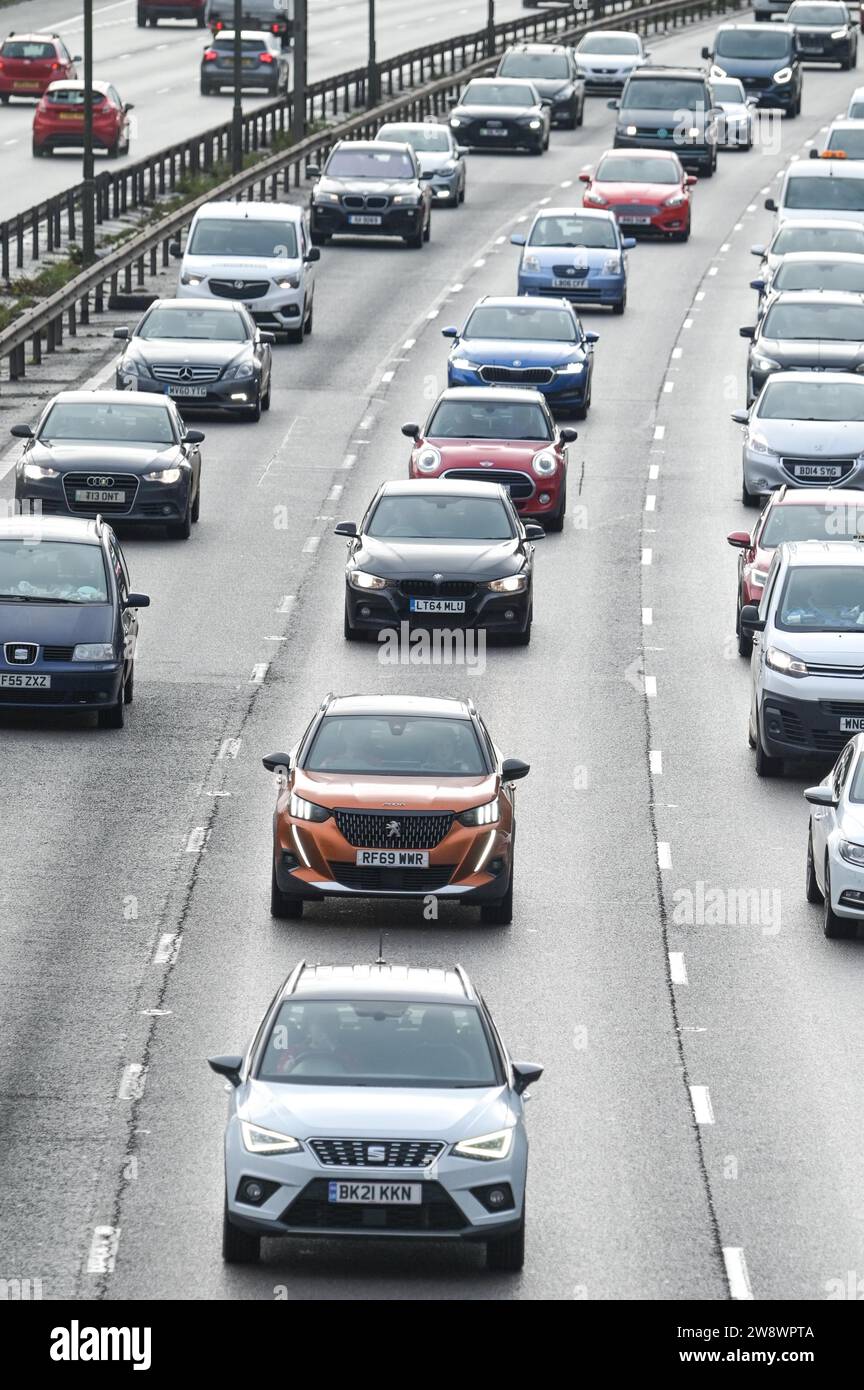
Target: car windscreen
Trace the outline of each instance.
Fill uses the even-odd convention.
[[[836,503],[798,503],[772,506],[759,539],[759,547],[773,548],[784,542],[802,542],[810,540],[834,540],[853,539],[864,531],[864,509],[840,500],[839,495]]]
[[[122,444],[129,443],[150,443],[169,445],[176,442],[172,423],[167,409],[162,404],[142,405],[134,403],[100,402],[96,392],[93,400],[84,402],[59,402],[51,407],[39,431],[40,441],[64,442],[80,440]]]
[[[788,571],[777,608],[775,621],[780,628],[790,631],[861,631],[864,626],[864,568],[857,566],[807,566],[792,568]]]
[[[50,42],[6,40],[0,48],[0,56],[6,59],[29,60],[53,60],[56,56],[54,47]]]
[[[745,95],[742,85],[736,81],[729,80],[712,82],[711,89],[714,100],[718,103],[737,104],[743,104],[745,100]]]
[[[294,259],[298,256],[296,226],[292,222],[271,218],[208,218],[200,218],[194,226],[186,248],[188,254],[222,258],[239,257],[259,257],[269,259]]]
[[[427,496],[389,495],[380,499],[365,529],[369,536],[376,539],[407,540],[465,540],[502,541],[512,539],[514,532],[507,509],[500,497],[491,498],[441,495]],[[440,482],[436,487],[436,494],[441,487]]]
[[[846,341],[850,344],[864,342],[864,305],[852,305],[827,303],[787,304],[778,303],[769,309],[763,322],[761,333],[763,337],[777,339]]]
[[[364,998],[354,999],[291,998],[284,1001],[277,1012],[257,1072],[258,1081],[309,1085],[448,1088],[493,1087],[502,1084],[479,1010],[472,1004]]]
[[[857,803],[864,802],[864,759],[859,758],[857,766],[853,776],[848,795],[850,802]]]
[[[769,381],[759,402],[758,419],[790,419],[806,421],[849,421],[864,422],[864,381],[851,380],[847,383],[823,382],[804,383],[798,382],[790,383],[782,381],[782,376]]]
[[[657,109],[673,111],[704,111],[710,106],[709,94],[705,85],[701,82],[670,78],[633,79],[628,82],[621,100],[621,109]]]
[[[348,178],[393,179],[413,179],[415,175],[414,165],[409,155],[402,151],[361,149],[353,150],[349,146],[335,151],[327,162],[325,172],[328,177]]]
[[[864,102],[851,102],[847,112],[848,119],[864,119]]]
[[[461,96],[459,104],[467,106],[495,106],[525,108],[534,105],[534,97],[529,87],[503,83],[499,83],[482,86],[471,82]]]
[[[669,158],[635,155],[626,157],[609,157],[601,160],[594,177],[596,181],[622,183],[648,183],[674,185],[680,183],[681,175],[678,165]]]
[[[771,283],[772,290],[826,290],[864,293],[864,262],[788,262],[780,263]]]
[[[306,772],[330,772],[387,776],[484,776],[488,771],[471,720],[405,715],[335,715],[327,715],[320,723],[304,762]]]
[[[249,334],[247,326],[239,313],[205,308],[157,308],[150,311],[136,331],[136,336],[142,339],[169,339],[240,342],[247,340]]]
[[[557,341],[572,342],[580,340],[573,318],[569,312],[563,309],[489,305],[479,307],[472,312],[464,331],[464,338],[511,339],[529,341]]]
[[[101,547],[95,544],[53,541],[40,536],[35,528],[33,536],[17,539],[0,539],[0,601],[45,601],[82,604],[104,603],[108,601],[107,580]]]
[[[529,246],[552,247],[581,247],[618,249],[615,225],[610,218],[594,218],[576,215],[560,214],[539,217],[532,228],[528,241]]]
[[[499,71],[501,76],[524,79],[558,79],[565,80],[571,75],[567,58],[562,54],[516,53],[507,54],[502,61]]]
[[[576,51],[581,54],[635,55],[641,53],[640,40],[637,36],[611,35],[598,33],[587,36],[580,42]]]
[[[830,132],[825,148],[830,151],[842,152],[849,159],[864,159],[864,125],[860,128],[842,128]]]
[[[410,144],[416,152],[447,152],[450,148],[450,141],[448,131],[442,127],[430,124],[422,127],[412,126],[385,125],[378,133],[378,138],[387,141]]]
[[[763,26],[758,29],[736,29],[718,32],[715,42],[714,53],[717,58],[732,58],[756,60],[765,59],[781,59],[791,56],[793,39],[791,35],[780,32],[772,32],[769,26]]]
[[[793,4],[787,13],[785,22],[798,26],[802,25],[823,26],[846,26],[848,22],[848,14],[844,6],[819,4],[814,5],[802,4]]]
[[[473,401],[449,399],[438,404],[426,429],[427,438],[452,439],[475,439],[517,441],[550,441],[554,436],[547,416],[540,404],[524,403]]]
[[[826,177],[802,175],[795,175],[788,178],[782,203],[785,209],[827,209],[835,212],[850,211],[864,211],[864,178],[838,175]]]
[[[864,253],[864,226],[860,229],[846,228],[832,228],[827,226],[813,227],[800,227],[792,223],[778,230],[770,246],[771,254],[784,255],[791,252],[825,252],[830,251],[860,253]]]

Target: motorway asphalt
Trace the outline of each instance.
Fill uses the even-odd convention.
[[[755,519],[740,506],[740,436],[727,415],[744,401],[744,348],[736,329],[753,318],[751,242],[765,239],[771,222],[761,203],[788,158],[844,107],[857,74],[807,70],[803,117],[780,128],[781,147],[721,155],[718,177],[698,184],[689,245],[640,244],[633,253],[626,316],[584,315],[599,334],[593,408],[570,452],[569,527],[537,544],[534,640],[527,650],[489,648],[485,671],[382,666],[374,646],[346,646],[341,633],[343,542],[331,535],[334,520],[357,519],[381,478],[402,476],[408,457],[399,424],[422,415],[444,382],[443,324],[459,321],[479,294],[515,290],[516,251],[506,240],[541,201],[576,198],[578,170],[608,144],[612,119],[602,100],[592,101],[583,131],[556,134],[544,159],[471,155],[465,208],[435,211],[431,244],[420,254],[393,246],[332,244],[322,253],[314,335],[301,348],[278,348],[272,411],[256,426],[207,421],[201,522],[187,545],[131,536],[125,543],[134,585],[154,599],[143,616],[135,704],[122,734],[37,718],[4,718],[0,825],[6,881],[0,951],[2,1277],[42,1278],[46,1298],[477,1299],[819,1299],[862,1263],[861,942],[827,942],[803,894],[806,777],[758,783],[746,741],[748,673],[732,646],[735,558],[724,537]],[[259,1268],[224,1268],[220,1259],[222,1089],[203,1059],[242,1047],[279,982],[297,960],[372,960],[382,931],[388,960],[433,965],[460,960],[484,992],[514,1056],[544,1063],[545,1077],[532,1089],[527,1264],[521,1276],[487,1274],[477,1249],[266,1242]],[[290,745],[328,689],[472,694],[503,751],[533,765],[521,790],[514,925],[492,929],[446,905],[433,925],[412,904],[314,905],[299,924],[272,922],[268,909],[272,785],[259,757]],[[729,894],[766,891],[769,914],[746,925],[700,923],[697,884]],[[694,62],[705,36],[694,28],[654,47],[658,60]],[[680,923],[688,891],[696,896],[696,922]]]
[[[133,102],[130,160],[134,162],[183,138],[230,120],[234,94],[228,91],[206,98],[199,93],[199,70],[208,32],[188,22],[172,21],[139,30],[136,23],[136,0],[94,1],[94,76],[114,83],[123,101]],[[4,174],[0,216],[4,219],[81,180],[81,153],[69,150],[38,161],[30,153],[34,102],[16,99],[0,110],[0,165]],[[440,0],[417,15],[405,0],[378,0],[376,30],[379,61],[423,44],[483,28],[486,21],[487,0]],[[312,81],[365,64],[367,54],[367,0],[309,0],[309,76]],[[0,14],[0,33],[42,30],[59,33],[73,55],[83,52],[83,22],[79,0],[23,0]],[[527,14],[520,0],[496,0],[496,15],[501,21]],[[244,94],[243,108],[249,111],[271,99],[266,94]],[[104,154],[96,154],[96,170],[121,167],[122,161],[109,161]]]

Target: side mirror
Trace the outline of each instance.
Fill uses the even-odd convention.
[[[169,254],[174,258],[180,258],[182,255],[182,251],[180,242],[175,240],[169,243]]]
[[[334,534],[347,537],[356,537],[358,533],[356,523],[352,522],[339,522],[334,529]]]
[[[777,212],[777,205],[774,198],[769,197],[765,199],[764,206],[765,210],[772,212]]]
[[[761,293],[764,292],[766,286],[766,282],[764,278],[758,278],[750,281],[750,287],[755,290]]]
[[[421,171],[419,174],[419,180],[422,182],[427,182],[434,178],[434,173],[431,171]]]
[[[701,57],[704,59],[709,60],[713,57],[711,49],[703,45],[701,52]]]
[[[266,330],[260,330],[258,334],[259,341],[263,345],[274,345],[276,342],[276,333]]]
[[[123,607],[133,609],[142,608],[146,608],[150,606],[150,597],[142,593],[130,592],[127,597],[123,602]]]
[[[31,438],[35,437],[33,428],[29,424],[13,425],[10,430],[11,435],[20,438]]]
[[[320,247],[311,247],[303,258],[305,263],[315,263],[320,261],[321,257]]]
[[[512,233],[510,239],[511,244],[522,247],[526,246],[526,238],[524,234],[518,233]]]
[[[698,176],[691,174],[686,174],[684,180],[685,186],[690,187],[698,183]]]
[[[593,345],[599,341],[599,334],[593,331],[585,332],[585,340],[589,345]]]
[[[457,328],[453,326],[446,326],[441,331],[443,337],[456,339],[459,336],[459,332]]]
[[[189,429],[185,435],[185,442],[193,445],[202,443],[205,439],[205,435],[203,431],[196,429]]]
[[[267,770],[273,772],[290,769],[291,763],[290,755],[286,753],[275,753],[262,758],[262,763]]]
[[[130,332],[128,327],[118,327],[113,330],[113,338],[126,341],[130,338]]]
[[[208,1064],[213,1072],[228,1079],[232,1086],[236,1088],[240,1085],[240,1077],[243,1061],[242,1055],[226,1055],[208,1058]]]
[[[312,164],[306,164],[306,177],[312,179],[316,179],[320,177],[321,173],[320,165]]]
[[[740,623],[742,630],[763,632],[766,623],[758,617],[758,607],[752,604],[748,604],[743,606],[740,612]]]
[[[469,153],[471,147],[462,145],[457,145],[456,148],[457,155],[461,157]]]
[[[420,427],[418,423],[404,423],[401,428],[402,434],[412,439],[417,439],[420,435]]]
[[[543,1073],[543,1066],[527,1062],[513,1062],[512,1066],[513,1078],[513,1087],[517,1094],[523,1094],[529,1085],[539,1080]]]
[[[573,427],[562,427],[559,432],[559,437],[562,443],[570,443],[575,441],[578,437],[578,430]]]
[[[750,254],[764,259],[766,252],[766,247],[762,244],[753,244],[750,249]]]
[[[124,112],[128,112],[136,108],[134,103],[125,103],[123,107]]]
[[[811,804],[820,806],[835,807],[838,805],[838,799],[831,788],[822,785],[818,785],[806,789],[803,793],[805,800]]]
[[[578,174],[579,181],[587,184],[591,182],[592,178],[592,175],[590,171],[583,171]]]
[[[620,101],[617,99],[608,99],[607,102],[607,108],[613,110],[618,110],[620,107]]]
[[[74,55],[71,62],[76,63],[83,61],[82,55]]]
[[[739,328],[739,336],[746,339],[753,339],[755,335],[755,326],[743,326]]]
[[[809,159],[815,159],[819,158],[819,151],[814,147],[810,148],[809,155]]]
[[[511,758],[503,760],[502,769],[502,780],[507,781],[512,781],[519,780],[527,776],[530,770],[530,765],[519,759]]]
[[[749,412],[745,410],[743,411],[733,411],[730,416],[733,422],[743,425],[749,424]]]
[[[637,240],[633,237],[626,237],[622,239],[622,248],[625,250],[633,250],[637,245]]]
[[[727,535],[727,541],[733,548],[749,549],[752,543],[749,533],[739,532],[734,532]]]
[[[526,539],[531,540],[537,540],[545,538],[546,532],[543,526],[535,523],[526,523],[524,527]]]

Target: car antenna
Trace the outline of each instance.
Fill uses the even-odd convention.
[[[378,956],[375,962],[376,966],[382,966],[387,964],[386,960],[383,955],[383,930],[379,936],[379,949]]]

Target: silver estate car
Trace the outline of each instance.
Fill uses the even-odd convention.
[[[256,1261],[262,1236],[397,1238],[484,1242],[490,1269],[518,1272],[524,1263],[525,1197],[528,1145],[523,1113],[526,1087],[542,1075],[541,1066],[511,1061],[484,1002],[459,966],[449,970],[388,965],[308,966],[302,961],[275,995],[245,1055],[212,1057],[208,1064],[232,1084],[225,1144],[225,1193],[223,1257],[230,1264]]]

